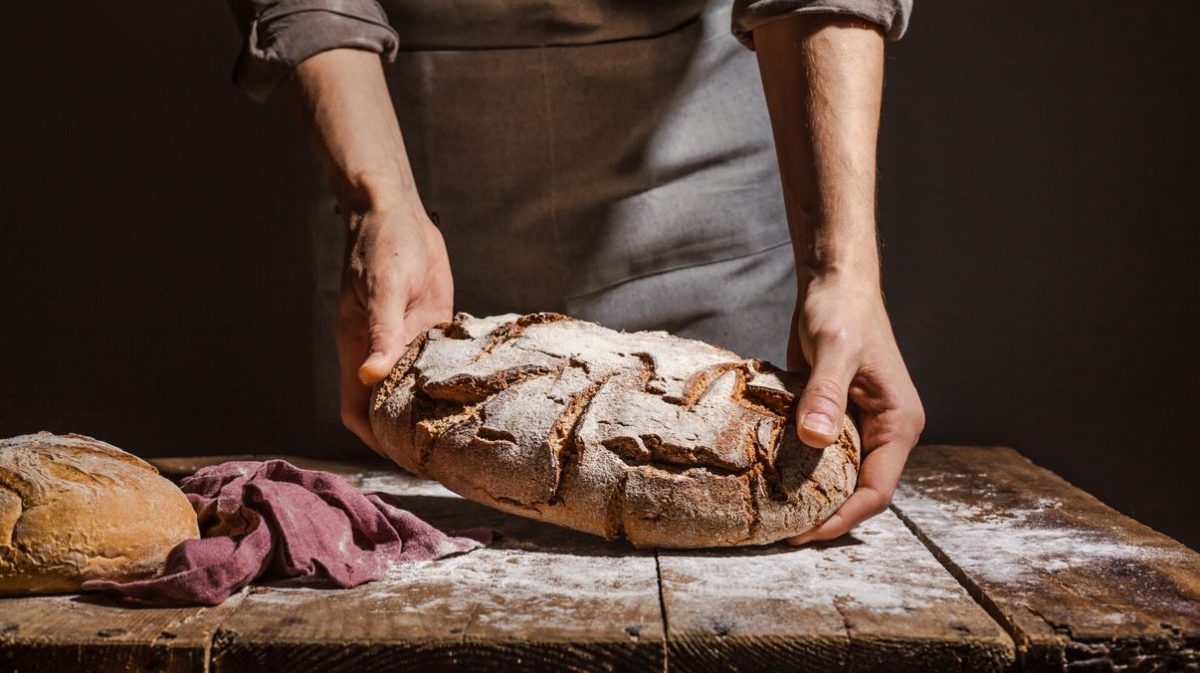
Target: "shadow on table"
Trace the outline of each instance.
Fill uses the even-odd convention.
[[[70,602],[105,608],[109,608],[121,610],[169,610],[192,609],[205,606],[180,603],[169,603],[157,604],[128,599],[113,594],[98,592],[89,592],[74,595],[69,598]],[[113,628],[111,633],[101,634],[101,637],[109,638],[124,635],[124,629],[118,628]]]
[[[409,511],[431,524],[448,531],[479,527],[491,528],[500,534],[493,546],[533,552],[597,556],[651,555],[655,549],[639,549],[624,540],[611,541],[592,535],[502,512],[461,498],[439,496],[382,494],[390,503]],[[835,540],[796,547],[783,543],[750,547],[661,550],[676,556],[732,556],[781,554],[860,545],[863,541],[849,534]]]

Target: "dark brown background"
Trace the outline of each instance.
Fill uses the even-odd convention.
[[[887,294],[898,334],[930,412],[926,442],[1010,444],[1116,507],[1196,547],[1200,545],[1196,335],[1199,223],[1193,207],[1197,186],[1200,3],[918,2],[909,36],[891,48],[881,151],[881,215]],[[118,6],[17,3],[6,9],[0,40],[4,159],[0,177],[0,308],[0,437],[46,429],[90,433],[142,455],[230,452],[321,453],[334,445],[314,432],[311,357],[312,264],[297,196],[318,188],[318,177],[294,127],[277,105],[255,106],[228,83],[239,36],[222,3],[192,3],[170,7],[143,1]]]

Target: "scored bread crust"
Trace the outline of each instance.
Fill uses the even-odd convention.
[[[803,446],[796,434],[794,415],[803,379],[761,360],[741,358],[726,349],[660,332],[620,332],[555,313],[511,314],[482,318],[460,313],[418,336],[374,394],[371,411],[372,428],[384,452],[406,470],[437,480],[466,498],[504,511],[611,538],[626,538],[636,546],[701,547],[764,544],[803,533],[827,519],[854,490],[860,458],[860,440],[848,416],[838,442],[821,450]]]
[[[107,443],[82,435],[41,433],[0,440],[0,595],[73,592],[87,579],[123,579],[152,575],[160,570],[169,550],[181,541],[199,537],[196,515],[185,495],[150,464]]]

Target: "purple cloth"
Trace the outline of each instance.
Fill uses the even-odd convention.
[[[339,476],[326,472],[302,470],[283,460],[234,461],[203,468],[180,484],[198,515],[202,539],[183,541],[168,553],[163,572],[155,577],[127,581],[91,580],[84,583],[83,590],[108,591],[146,602],[217,604],[253,581],[345,588],[381,578],[396,562],[428,560],[469,551],[491,543],[491,530],[472,529],[448,535],[390,503],[388,494],[359,492]]]

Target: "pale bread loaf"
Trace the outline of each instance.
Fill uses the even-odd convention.
[[[152,575],[160,569],[169,550],[178,543],[199,536],[196,516],[185,495],[149,464],[107,443],[80,434],[56,435],[46,432],[0,440],[0,595],[73,592],[85,579],[116,579]]]
[[[830,516],[854,489],[860,457],[859,437],[849,417],[839,442],[820,450],[806,447],[798,440],[793,418],[802,380],[765,362],[743,359],[725,349],[659,332],[621,332],[553,313],[477,318],[461,313],[417,338],[374,395],[371,424],[386,453],[405,469],[437,480],[465,497],[499,509],[610,538],[626,538],[637,546],[696,547],[763,544],[805,532]]]

